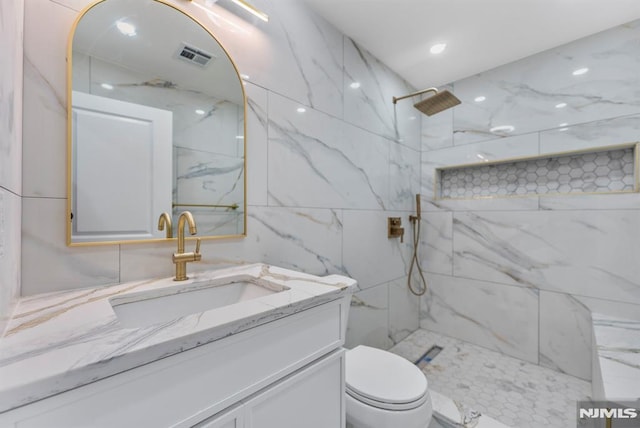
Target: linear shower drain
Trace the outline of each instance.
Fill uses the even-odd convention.
[[[414,363],[417,367],[421,369],[431,362],[443,349],[442,347],[435,345],[430,348]]]

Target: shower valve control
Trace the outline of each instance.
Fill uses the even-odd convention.
[[[400,237],[401,243],[403,242],[404,230],[402,226],[402,222],[401,217],[388,217],[388,238],[395,238]]]

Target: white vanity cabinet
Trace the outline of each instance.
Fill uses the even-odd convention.
[[[344,342],[350,294],[337,299],[240,332],[221,339],[118,374],[0,414],[0,427],[41,428],[125,428],[196,427],[219,428],[337,428],[344,427],[344,352],[341,347]]]
[[[282,380],[272,387],[259,393],[229,410],[216,415],[196,425],[197,428],[334,428],[344,427],[344,351],[340,350]]]

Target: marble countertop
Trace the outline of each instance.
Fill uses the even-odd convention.
[[[612,316],[593,313],[592,320],[604,392],[604,396],[608,399],[622,399],[631,400],[640,399],[640,321],[624,319]]]
[[[104,287],[82,289],[23,298],[18,304],[4,336],[0,340],[0,413],[33,402],[219,339],[332,300],[338,299],[353,292],[356,286],[355,280],[339,275],[320,277],[262,264],[249,265],[193,274],[188,281],[175,282],[170,278],[139,281]],[[110,302],[147,291],[167,294],[169,288],[194,286],[212,280],[219,282],[237,275],[286,287],[284,291],[223,307],[180,317],[169,321],[138,328],[126,328],[121,325]]]

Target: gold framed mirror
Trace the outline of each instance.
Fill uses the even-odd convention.
[[[157,230],[162,212],[175,221],[182,211],[189,210],[195,218],[200,238],[246,237],[246,97],[243,84],[235,63],[210,31],[184,11],[162,0],[101,0],[87,7],[78,17],[70,33],[67,55],[68,94],[67,229],[67,246],[152,242],[170,239],[166,228]]]

